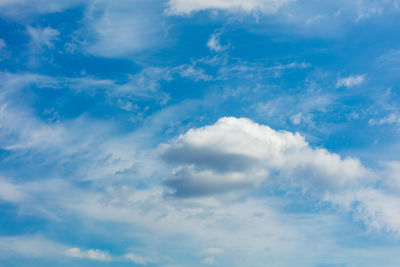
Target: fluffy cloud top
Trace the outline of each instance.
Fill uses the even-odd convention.
[[[293,0],[169,0],[167,9],[166,13],[170,15],[188,15],[194,12],[210,9],[217,9],[229,11],[243,11],[248,12],[259,11],[265,13],[272,13],[276,12],[279,8],[288,3],[293,2]]]
[[[369,173],[357,159],[348,157],[343,159],[338,155],[321,148],[312,148],[299,133],[293,133],[285,131],[276,131],[267,126],[257,124],[247,119],[240,119],[232,117],[226,117],[220,119],[213,125],[191,130],[175,139],[171,143],[161,145],[159,149],[162,157],[168,162],[179,165],[173,174],[165,183],[174,190],[174,194],[183,196],[219,193],[247,188],[258,185],[273,174],[278,173],[280,177],[284,177],[290,179],[292,183],[298,186],[307,185],[326,190],[332,190],[355,184],[363,177]]]

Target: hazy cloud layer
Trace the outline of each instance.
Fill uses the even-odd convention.
[[[219,0],[215,1],[209,0],[204,1],[198,0],[191,0],[187,1],[183,0],[169,0],[167,6],[166,13],[170,15],[188,15],[193,12],[205,10],[210,9],[216,9],[225,10],[233,12],[238,11],[243,11],[248,12],[259,11],[265,13],[273,13],[277,11],[280,7],[286,4],[295,1],[293,0],[251,0],[247,1],[243,0],[235,0],[231,1],[227,0]]]

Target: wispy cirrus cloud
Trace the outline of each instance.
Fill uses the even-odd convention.
[[[55,48],[53,42],[59,38],[60,32],[57,30],[50,27],[40,28],[36,28],[29,26],[27,28],[27,32],[29,35],[31,39],[31,46],[35,49],[39,49],[43,47],[51,48]]]
[[[94,1],[89,3],[84,19],[85,23],[80,31],[77,32],[79,38],[83,40],[80,45],[84,51],[95,56],[116,58],[137,56],[139,52],[147,51],[162,45],[166,34],[166,29],[161,16],[159,16],[157,8],[145,1],[117,1],[111,4],[106,1]]]
[[[396,113],[392,113],[384,117],[379,119],[373,118],[368,121],[369,125],[373,126],[374,125],[380,125],[389,124],[387,125],[396,124],[400,124],[400,115]]]

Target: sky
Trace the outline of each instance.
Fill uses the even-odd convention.
[[[0,0],[0,266],[14,267],[21,266],[161,266],[165,267],[202,266],[240,267],[245,266],[313,266],[317,267],[360,266],[400,266],[400,31],[400,0],[120,0]]]

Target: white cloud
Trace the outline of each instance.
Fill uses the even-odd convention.
[[[305,119],[302,113],[298,113],[296,114],[291,116],[290,118],[293,124],[297,125],[301,123],[304,119],[305,121]]]
[[[304,62],[299,63],[297,62],[293,62],[284,65],[280,65],[274,66],[269,68],[269,70],[280,70],[291,69],[298,68],[303,69],[308,68],[312,65],[310,63]]]
[[[6,48],[7,47],[6,43],[4,39],[0,38],[0,51]]]
[[[221,45],[220,40],[221,32],[214,32],[210,37],[207,43],[207,47],[212,51],[216,52],[220,52],[225,50],[230,46],[225,46]]]
[[[146,265],[150,263],[153,263],[154,261],[153,259],[146,257],[133,253],[128,253],[124,255],[123,256],[124,259],[132,262],[139,265]]]
[[[21,107],[20,104],[15,103],[15,99],[21,97],[21,92],[25,87],[33,85],[40,87],[54,87],[58,83],[52,78],[45,76],[30,74],[20,74],[0,73],[3,83],[1,84],[2,96],[0,99],[0,123],[2,124],[2,128],[0,132],[0,146],[4,149],[16,149],[21,148],[45,146],[59,142],[61,139],[62,131],[62,127],[58,126],[52,127],[34,117],[29,109],[25,107]]]
[[[136,88],[131,87],[121,88],[122,84],[117,86],[114,82],[108,82],[93,80],[80,80],[58,79],[40,75],[0,73],[0,77],[3,82],[0,87],[2,91],[0,99],[0,124],[2,125],[0,133],[0,147],[12,153],[22,153],[30,151],[25,160],[38,163],[36,159],[46,161],[46,165],[51,163],[56,164],[67,164],[65,160],[72,157],[80,163],[74,169],[74,179],[92,180],[112,177],[116,180],[119,175],[132,177],[131,171],[137,167],[152,164],[152,156],[145,150],[141,150],[142,156],[137,155],[139,150],[132,148],[143,144],[145,138],[141,137],[142,143],[138,143],[136,133],[115,137],[112,132],[115,128],[114,124],[109,122],[92,120],[85,116],[67,120],[53,122],[49,122],[35,116],[30,107],[22,105],[25,91],[29,91],[32,86],[39,88],[44,87],[59,88],[64,86],[71,87],[76,84],[84,84],[88,87],[106,87],[112,84],[111,90],[116,89],[115,95],[110,91],[110,95],[115,96],[134,97]],[[135,170],[135,177],[155,170],[148,167]],[[153,83],[150,81],[143,81],[143,87]],[[146,74],[136,78],[146,80]],[[80,87],[75,90],[89,89]],[[163,124],[157,121],[157,127]],[[142,161],[139,165],[137,160]],[[119,89],[124,92],[118,92]],[[147,119],[151,122],[151,118]]]
[[[54,49],[54,42],[59,39],[60,32],[57,30],[50,27],[40,28],[41,27],[36,28],[28,26],[26,30],[30,38],[29,49],[30,55],[29,53],[30,59],[29,57],[28,65],[33,66],[39,66],[41,61],[51,61],[52,59],[45,56],[46,49]]]
[[[98,249],[81,250],[81,249],[74,247],[76,248],[69,248],[69,249],[65,251],[65,255],[70,256],[68,257],[83,258],[100,261],[111,261],[112,259],[108,252],[102,251]]]
[[[29,35],[31,39],[31,45],[33,49],[39,49],[43,47],[51,48],[55,48],[53,42],[59,38],[57,37],[61,34],[60,33],[59,31],[50,27],[40,28],[36,28],[28,26],[27,28],[27,32]]]
[[[81,44],[86,52],[98,56],[115,58],[124,57],[131,57],[135,55],[139,52],[147,51],[162,44],[164,37],[164,26],[158,11],[146,1],[113,1],[112,3],[107,1],[94,1],[90,3],[85,16],[85,24],[81,31],[77,32],[79,38],[83,40]]]
[[[205,255],[220,255],[224,253],[223,249],[215,247],[211,247],[209,248],[208,248],[202,251],[202,254]]]
[[[68,8],[82,4],[88,1],[83,0],[59,0],[50,2],[46,0],[0,0],[0,16],[20,20],[26,20],[30,16],[56,12],[60,12]]]
[[[174,70],[175,71],[179,72],[179,75],[184,78],[188,78],[193,80],[196,81],[208,81],[213,80],[213,77],[210,75],[206,74],[204,70],[201,68],[196,68],[196,66],[194,65],[180,65],[182,66],[175,67]]]
[[[364,74],[362,75],[354,75],[340,79],[337,82],[336,87],[351,87],[363,84],[365,81],[366,75]]]
[[[10,57],[10,53],[11,52],[7,51],[7,45],[4,39],[0,38],[0,61],[1,61]]]
[[[214,257],[206,257],[205,259],[204,257],[203,263],[206,264],[211,265],[215,264],[215,260]]]
[[[18,202],[24,199],[25,198],[25,194],[22,191],[18,186],[8,182],[9,181],[4,180],[0,178],[0,200],[2,200],[10,202]]]
[[[194,245],[202,247],[214,245],[223,250],[235,251],[245,253],[257,253],[270,247],[273,250],[287,249],[298,241],[298,233],[288,225],[289,221],[281,221],[268,200],[249,199],[242,201],[222,201],[201,199],[203,201],[188,199],[182,201],[171,198],[165,199],[162,189],[136,190],[116,188],[106,197],[101,197],[102,201],[98,201],[100,196],[92,195],[83,196],[77,201],[66,206],[80,212],[84,218],[104,221],[121,222],[136,225],[136,229],[141,232],[142,237],[147,233],[152,240],[156,234],[158,240],[174,240],[174,235],[187,236],[183,246]],[[220,250],[210,249],[206,255],[223,257]]]
[[[400,115],[396,113],[392,113],[387,116],[383,118],[379,119],[375,119],[373,118],[369,120],[369,125],[374,126],[372,125],[393,124],[400,124]]]
[[[141,0],[130,1],[118,0],[110,2],[103,0],[59,0],[55,1],[39,0],[17,0],[13,1],[3,0],[0,3],[0,16],[6,17],[18,20],[25,20],[29,17],[48,13],[61,12],[69,8],[78,6],[82,6],[85,11],[84,18],[80,20],[81,26],[79,30],[75,31],[73,41],[65,45],[70,52],[81,51],[97,56],[114,58],[127,57],[131,57],[135,55],[139,52],[148,51],[155,47],[161,47],[165,38],[166,28],[161,15],[162,11],[157,4],[162,2],[160,1],[152,2]],[[43,31],[35,33],[34,28],[28,29],[29,34],[34,35],[43,41],[43,35],[49,34],[54,36],[54,32],[50,32],[49,28],[37,29]]]
[[[372,262],[378,262],[388,256],[398,254],[398,248],[385,247],[380,249],[376,246],[362,249],[342,247],[343,239],[348,240],[348,231],[353,231],[344,218],[321,210],[314,214],[304,213],[298,213],[292,214],[283,212],[279,207],[284,207],[289,203],[287,198],[258,198],[248,197],[238,201],[231,198],[223,199],[185,199],[165,198],[160,190],[132,190],[128,188],[116,188],[106,197],[100,195],[84,196],[68,207],[79,212],[85,220],[89,221],[94,219],[100,221],[121,222],[134,225],[136,230],[135,238],[139,236],[148,242],[149,250],[155,250],[166,266],[177,266],[176,261],[172,260],[176,255],[169,250],[165,253],[165,246],[172,246],[176,250],[183,249],[187,250],[210,247],[210,254],[200,254],[202,262],[205,258],[213,258],[218,266],[263,266],[266,261],[279,263],[283,266],[312,266],[324,263],[337,263],[337,255],[341,255],[341,262],[349,262],[362,266],[367,266]],[[398,258],[388,257],[394,267],[399,262]],[[159,251],[155,248],[157,241],[163,249]],[[219,248],[225,252],[218,255],[215,248]],[[295,205],[301,204],[294,199]]]
[[[56,258],[62,255],[62,251],[66,249],[64,245],[51,241],[39,236],[0,236],[0,258],[18,257],[49,258]]]
[[[188,15],[194,12],[211,9],[217,9],[224,10],[232,12],[240,11],[249,12],[253,12],[257,11],[265,13],[272,13],[276,12],[283,6],[294,1],[292,0],[169,0],[167,4],[168,6],[165,12],[169,15]]]
[[[381,175],[383,177],[383,185],[385,189],[393,192],[400,192],[400,161],[389,161],[391,162],[387,162],[383,163],[383,164],[385,168]]]
[[[371,188],[367,188],[339,194],[327,195],[325,199],[337,205],[353,212],[356,219],[364,222],[371,230],[380,231],[385,231],[393,234],[398,238],[400,238],[400,199],[397,195],[389,194],[384,191]]]
[[[247,119],[239,119],[231,117],[226,117],[219,120],[213,125],[191,130],[168,143],[160,146],[159,152],[163,159],[179,166],[165,183],[174,190],[174,194],[183,196],[211,194],[243,189],[258,185],[269,177],[271,173],[279,172],[282,177],[286,177],[295,185],[300,186],[315,187],[325,190],[331,190],[357,184],[361,178],[368,175],[368,170],[356,159],[348,157],[343,159],[338,155],[321,148],[312,148],[299,133],[293,133],[285,131],[276,131],[266,126],[257,124]]]

